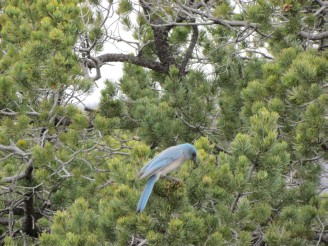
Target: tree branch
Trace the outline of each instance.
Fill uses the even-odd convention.
[[[328,38],[328,31],[326,32],[324,32],[316,34],[311,33],[303,31],[302,31],[298,33],[299,36],[303,38],[305,38],[311,40],[321,40],[327,38]]]
[[[0,217],[0,225],[2,225],[7,226],[9,223],[9,221],[5,219]]]
[[[166,70],[164,66],[159,62],[152,60],[145,59],[141,57],[133,56],[135,55],[123,54],[119,54],[107,53],[97,57],[97,59],[103,63],[110,62],[130,62],[133,64],[141,66],[161,73],[166,72]],[[94,64],[90,62],[87,65],[92,68],[94,67]]]
[[[320,0],[314,0],[321,6],[328,5],[328,2]]]
[[[96,57],[94,57],[90,55],[88,55],[88,58],[93,61],[93,62],[95,66],[96,71],[96,75],[93,77],[89,77],[94,81],[95,81],[101,78],[101,73],[100,69],[101,65],[101,61]]]
[[[0,150],[11,152],[13,152],[13,153],[24,157],[29,155],[31,154],[23,151],[15,145],[13,144],[9,146],[1,145],[0,143]]]
[[[154,27],[152,26],[153,31],[155,40],[156,51],[155,51],[162,65],[165,70],[165,73],[168,73],[170,65],[176,64],[176,62],[173,55],[172,56],[172,51],[170,47],[170,45],[168,41],[168,34],[171,28],[163,27]]]
[[[1,109],[0,111],[0,115],[1,114],[9,116],[15,116],[19,114],[19,113],[13,111],[8,109]],[[37,112],[33,112],[33,111],[31,112],[24,112],[24,114],[32,116],[38,116],[41,114]]]
[[[213,17],[206,13],[194,8],[186,6],[186,5],[179,3],[180,7],[192,13],[205,17],[209,20],[213,21],[215,24],[219,24],[225,26],[230,29],[232,29],[232,27],[250,27],[256,29],[257,29],[258,25],[257,23],[249,23],[245,21],[229,20],[225,20]]]
[[[152,28],[153,33],[154,37],[155,51],[157,56],[158,56],[161,65],[164,70],[164,73],[168,73],[170,66],[176,64],[176,61],[172,53],[168,39],[168,35],[169,31],[173,28],[173,25],[164,26],[164,21],[156,14],[152,13],[153,8],[152,3],[150,3],[144,0],[140,0],[141,7],[142,7],[148,22],[149,22]],[[154,24],[156,25],[151,25]]]
[[[318,242],[318,243],[322,242],[326,245],[328,244],[328,234],[325,234],[321,232],[322,233],[317,233],[315,236],[315,240],[319,241]],[[320,244],[316,244],[318,245]]]
[[[190,43],[188,49],[187,49],[183,60],[179,68],[180,75],[185,75],[186,71],[186,67],[192,55],[192,53],[196,45],[199,35],[198,27],[196,26],[192,26],[193,31]]]
[[[38,237],[39,233],[39,229],[36,224],[36,218],[34,208],[34,194],[33,192],[29,192],[31,193],[27,194],[27,198],[24,201],[24,217],[22,227],[22,231],[26,233],[28,235],[34,237]]]
[[[2,182],[10,183],[14,181],[20,180],[26,178],[30,178],[32,174],[33,168],[33,164],[32,166],[33,160],[33,158],[31,158],[27,164],[24,172],[23,173],[8,177],[6,177],[2,178]]]

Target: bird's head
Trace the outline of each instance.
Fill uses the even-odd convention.
[[[187,149],[188,158],[194,162],[196,165],[197,163],[197,151],[195,147],[191,144],[187,143],[186,145],[185,143],[186,151]]]

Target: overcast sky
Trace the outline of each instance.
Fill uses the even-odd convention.
[[[122,75],[122,64],[120,63],[114,63],[110,65],[106,65],[102,66],[101,71],[102,78],[97,81],[96,82],[96,83],[98,87],[95,87],[94,92],[90,95],[83,99],[84,104],[89,108],[95,109],[98,105],[100,100],[100,94],[101,90],[105,87],[104,82],[107,79],[114,82],[118,82]],[[93,75],[95,74],[90,74]]]
[[[122,70],[123,64],[120,62],[114,62],[107,65],[108,64],[101,66],[101,79],[97,80],[96,83],[98,87],[94,88],[94,92],[86,98],[81,99],[86,106],[94,109],[98,106],[100,99],[100,93],[104,86],[104,81],[108,79],[113,82],[118,82],[122,75]],[[131,33],[126,30],[119,24],[118,17],[115,12],[117,8],[118,3],[114,2],[111,9],[113,15],[110,14],[111,17],[107,20],[106,25],[107,30],[109,30],[111,36],[118,38],[122,38],[129,41],[134,41]],[[127,54],[135,51],[132,47],[123,42],[109,41],[104,44],[104,50],[96,54],[96,56],[107,53],[122,53]],[[136,16],[133,12],[130,16],[133,20]],[[103,5],[106,6],[106,1],[103,1]],[[96,74],[90,73],[91,77]]]

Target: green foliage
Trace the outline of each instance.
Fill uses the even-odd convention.
[[[183,180],[182,187],[167,181],[158,180],[145,213],[137,214],[135,208],[139,194],[145,182],[135,182],[132,174],[135,172],[135,164],[140,168],[147,160],[149,149],[144,145],[137,144],[127,161],[110,161],[111,175],[115,183],[96,195],[102,197],[94,211],[101,215],[96,221],[100,239],[104,234],[108,241],[116,241],[119,245],[123,245],[146,238],[150,244],[158,244],[162,242],[175,242],[179,244],[190,244],[194,245],[207,240],[209,245],[219,244],[234,241],[241,245],[250,245],[253,239],[251,235],[254,229],[265,224],[273,218],[277,217],[274,211],[282,205],[281,199],[288,203],[284,189],[281,185],[280,178],[284,168],[277,168],[277,164],[268,165],[266,160],[260,156],[280,156],[287,159],[278,163],[287,166],[290,162],[286,156],[286,145],[276,139],[257,156],[258,163],[251,172],[253,164],[250,157],[242,156],[239,149],[245,146],[243,142],[235,142],[232,156],[225,154],[220,154],[218,162],[212,153],[214,146],[204,137],[195,142],[199,156],[199,163],[196,168],[188,163],[184,164],[177,175]],[[261,109],[253,118],[252,126],[248,135],[250,148],[257,149],[266,142],[265,138],[257,137],[256,134],[267,134],[271,131],[276,132],[277,113],[269,113],[266,109]],[[291,232],[283,227],[277,227],[273,224],[268,227],[265,238],[268,242],[278,244],[282,240],[291,238]],[[305,205],[299,212],[302,223],[312,224],[317,213],[316,209]],[[50,234],[43,234],[40,241],[63,236],[68,237],[67,230]],[[289,220],[288,207],[282,211],[281,220]],[[244,194],[236,203],[233,191]],[[56,218],[53,228],[59,227],[59,220]],[[271,202],[276,198],[281,202]],[[68,210],[72,212],[75,204]]]
[[[274,64],[269,64],[264,66],[265,71],[265,76],[262,83],[257,83],[257,94],[262,91],[262,98],[251,98],[248,94],[255,95],[249,91],[254,89],[253,81],[243,92],[245,103],[249,105],[265,98],[269,99],[271,108],[279,112],[281,118],[280,122],[284,122],[285,127],[282,130],[282,137],[290,139],[288,142],[293,142],[295,149],[302,151],[305,156],[311,156],[311,152],[321,151],[320,143],[324,141],[320,136],[326,135],[324,115],[322,110],[326,107],[321,98],[325,97],[320,85],[326,76],[321,71],[328,69],[324,63],[325,57],[319,55],[315,55],[314,51],[303,52],[296,56],[297,50],[291,48],[283,52]],[[318,140],[317,148],[311,148],[306,136],[307,134],[309,138]],[[248,114],[252,111],[250,107],[248,108],[245,107],[243,112]],[[275,84],[270,85],[272,76],[275,76]],[[287,101],[288,107],[282,105],[283,100]],[[270,95],[276,95],[273,99]],[[300,122],[300,124],[296,124],[292,122]],[[291,63],[291,57],[294,58]]]
[[[94,245],[101,244],[103,238],[102,233],[98,231],[97,227],[98,223],[97,224],[98,219],[97,216],[93,210],[89,208],[88,202],[83,199],[77,199],[68,211],[58,211],[55,218],[54,225],[52,226],[52,230],[53,234],[48,234],[44,233],[40,238],[40,245]]]
[[[227,1],[223,1],[221,2],[220,0],[220,4],[218,4],[213,13],[213,16],[218,17],[226,17],[228,16],[230,11],[231,11],[231,9],[228,2]]]
[[[251,245],[256,244],[279,245],[302,245],[323,244],[327,233],[327,196],[318,192],[323,163],[327,158],[327,105],[327,77],[328,71],[327,52],[301,48],[298,36],[301,25],[318,25],[319,19],[302,11],[308,1],[259,0],[248,3],[244,10],[236,15],[229,1],[217,1],[211,11],[214,18],[239,20],[257,24],[256,30],[263,34],[246,39],[248,28],[239,32],[220,24],[198,28],[197,53],[193,53],[184,71],[179,65],[184,61],[189,42],[195,34],[193,27],[186,25],[190,19],[178,19],[174,2],[149,2],[149,6],[159,5],[147,18],[139,13],[134,24],[131,13],[135,13],[135,2],[120,0],[116,12],[123,27],[130,30],[141,46],[138,56],[130,55],[131,59],[123,65],[123,76],[118,82],[106,80],[98,110],[84,113],[72,103],[73,96],[91,92],[93,83],[83,78],[81,64],[85,57],[76,55],[78,42],[95,43],[94,51],[100,51],[108,33],[101,24],[104,20],[100,1],[53,0],[31,1],[12,0],[1,2],[0,29],[1,34],[0,75],[0,134],[1,218],[0,233],[5,236],[0,242],[6,245],[142,245]],[[188,160],[173,174],[180,182],[162,179],[157,181],[144,213],[135,213],[136,205],[147,180],[137,180],[136,175],[141,168],[166,147],[185,142],[193,143],[197,150],[197,165]],[[165,40],[168,44],[172,62],[159,59],[154,30],[160,30],[158,26],[149,24],[172,18],[182,24],[161,29],[168,32]],[[252,52],[252,45],[270,50],[271,61],[260,58],[260,54]],[[145,68],[157,64],[165,68],[155,72]],[[137,66],[133,60],[141,57],[146,66]],[[211,74],[202,68],[210,65]],[[202,60],[194,63],[199,56]]]
[[[248,17],[252,22],[261,23],[269,23],[269,19],[268,19],[271,12],[272,5],[268,2],[270,1],[263,1],[259,0],[261,1],[257,1],[256,0],[257,4],[251,5],[248,6],[247,13]]]
[[[117,12],[119,14],[126,14],[132,11],[133,7],[132,8],[132,3],[128,0],[122,0],[119,2],[119,6]]]
[[[220,70],[220,81],[206,81],[200,71],[192,71],[181,80],[177,68],[171,68],[170,74],[161,84],[161,95],[147,93],[147,85],[143,91],[139,89],[148,78],[152,81],[151,74],[140,70],[143,74],[144,80],[131,80],[124,78],[124,85],[137,86],[132,90],[124,90],[131,100],[124,103],[132,106],[131,115],[139,121],[134,122],[140,136],[148,142],[164,145],[171,144],[170,140],[177,131],[185,137],[189,134],[183,130],[186,123],[190,128],[215,111],[215,105],[203,103],[220,88],[220,99],[213,98],[213,102],[220,102],[220,112],[219,127],[228,130],[223,133],[227,139],[233,138],[230,143],[231,155],[223,153],[216,155],[212,132],[207,138],[200,138],[195,143],[198,153],[198,167],[185,164],[177,174],[183,180],[182,187],[162,181],[157,182],[146,210],[146,214],[133,215],[138,196],[133,189],[126,186],[133,180],[132,175],[111,173],[115,181],[121,180],[125,195],[113,193],[107,196],[114,197],[106,208],[112,214],[106,223],[110,224],[108,236],[123,245],[142,238],[155,245],[164,242],[196,245],[205,240],[210,245],[230,244],[249,245],[259,238],[253,236],[259,227],[263,231],[262,238],[267,244],[278,245],[284,243],[297,244],[306,240],[311,241],[315,236],[314,228],[318,226],[318,217],[320,213],[317,208],[319,199],[314,183],[320,173],[320,166],[316,163],[308,163],[304,159],[323,151],[320,147],[324,140],[317,136],[327,136],[326,125],[323,108],[326,104],[325,96],[321,88],[322,82],[326,78],[324,57],[312,51],[303,52],[290,48],[282,51],[274,62],[264,64],[256,59],[242,65],[237,58],[225,71]],[[148,150],[141,151],[137,148],[138,154],[132,152],[133,163],[147,163],[143,156],[148,155]],[[180,111],[189,116],[188,121],[183,118],[176,129],[176,116]],[[293,185],[294,181],[286,178],[292,172],[297,182],[305,182],[298,186]],[[190,229],[184,218],[186,210],[193,225]],[[143,225],[136,222],[138,216],[148,219]],[[184,234],[195,229],[199,239],[193,239],[193,233]],[[118,162],[109,169],[119,172]],[[121,191],[118,185],[114,185],[113,190]],[[199,105],[203,105],[204,112],[199,111]],[[124,170],[132,170],[129,164]],[[319,142],[315,148],[314,138]],[[129,107],[125,106],[125,112],[129,112]],[[145,223],[149,231],[144,232]],[[299,90],[292,89],[296,87],[303,88]],[[300,148],[300,144],[304,146],[304,151]],[[240,69],[239,74],[233,69]],[[225,144],[222,139],[219,144]],[[294,216],[293,222],[289,216]],[[134,240],[130,235],[136,235]],[[119,225],[120,231],[115,230]],[[312,140],[311,144],[306,139]]]
[[[200,71],[192,71],[186,76],[184,80],[177,84],[176,79],[179,73],[176,67],[171,68],[170,76],[165,77],[159,82],[157,81],[158,77],[154,77],[150,72],[130,64],[125,64],[124,69],[125,73],[120,82],[120,87],[128,98],[119,100],[113,98],[116,96],[114,85],[107,86],[108,92],[102,98],[100,110],[102,114],[111,117],[121,116],[120,127],[131,129],[138,128],[138,134],[143,137],[147,143],[157,144],[168,146],[174,144],[177,140],[182,141],[190,141],[195,135],[184,122],[185,121],[194,126],[201,125],[207,125],[209,121],[208,116],[211,112],[215,112],[215,97],[217,86],[206,79],[204,73]],[[202,110],[198,110],[198,105],[205,103],[205,108]]]
[[[174,43],[178,43],[182,44],[186,42],[190,32],[190,28],[189,27],[185,27],[181,26],[174,29],[174,30],[170,36],[170,41]]]

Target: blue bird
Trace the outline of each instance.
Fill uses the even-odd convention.
[[[166,174],[182,165],[183,162],[187,160],[191,160],[196,163],[197,152],[195,147],[191,144],[187,143],[170,147],[163,151],[159,154],[142,168],[138,174],[139,179],[148,178],[148,181],[140,198],[137,207],[137,212],[142,212],[145,208],[155,183],[161,176],[166,177]]]

